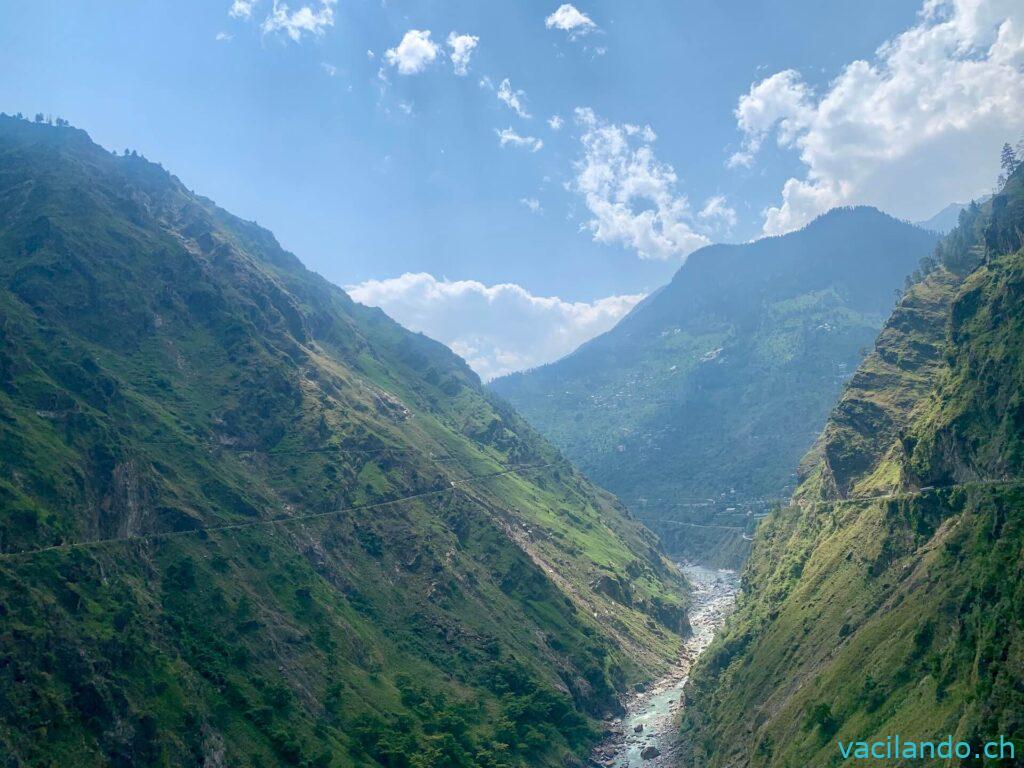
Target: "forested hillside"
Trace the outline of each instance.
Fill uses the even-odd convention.
[[[1024,172],[1019,167],[1000,192],[982,206],[969,206],[889,319],[874,349],[856,373],[802,469],[804,478],[793,503],[761,525],[743,581],[744,591],[737,614],[700,663],[688,689],[684,734],[690,766],[836,765],[842,763],[836,741],[952,738],[979,745],[1002,736],[1016,740],[1018,762],[1024,750],[1024,497]],[[896,760],[887,764],[908,766],[922,761]],[[968,764],[1016,764],[977,760]]]
[[[821,429],[833,404],[892,309],[895,292],[934,245],[938,236],[864,207],[833,210],[798,232],[741,245],[712,245],[693,254],[668,285],[653,294],[614,328],[557,363],[497,380],[491,384],[590,476],[617,495],[661,535],[669,550],[702,562],[737,566],[745,554],[744,530],[752,530],[752,516],[766,512],[795,489],[795,466]]]
[[[686,587],[650,535],[607,494],[588,483],[445,347],[403,329],[308,271],[266,231],[189,192],[174,176],[133,153],[113,156],[80,131],[3,117],[0,124],[0,751],[4,766],[564,766],[587,752],[598,718],[617,710],[617,694],[674,660],[685,625]]]

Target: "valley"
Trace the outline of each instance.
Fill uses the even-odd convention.
[[[682,559],[716,567],[739,568],[749,552],[749,540],[759,520],[792,495],[798,482],[797,465],[824,425],[830,410],[880,330],[907,275],[933,250],[939,236],[868,207],[836,208],[797,231],[744,244],[707,246],[691,255],[669,283],[641,302],[616,326],[555,363],[497,379],[490,384],[590,477],[617,495],[637,517],[660,536],[669,552]]]
[[[626,699],[626,714],[608,724],[609,734],[593,752],[590,762],[603,768],[638,768],[643,765],[655,768],[677,765],[681,749],[678,723],[680,714],[685,705],[683,690],[692,666],[711,642],[733,607],[739,584],[738,574],[734,571],[708,568],[690,564],[679,564],[692,587],[690,621],[692,632],[685,640],[678,662],[661,677]]]
[[[485,384],[449,347],[406,329],[308,269],[267,230],[227,212],[136,152],[111,153],[71,126],[0,116],[0,764],[7,766],[394,768],[776,768],[837,764],[835,741],[948,733],[970,743],[1024,734],[1024,170],[1019,164],[987,201],[967,205],[945,239],[868,207],[833,209],[796,232],[741,245],[706,247],[611,330],[555,364]]]

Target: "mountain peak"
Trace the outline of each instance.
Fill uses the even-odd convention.
[[[631,504],[637,514],[683,556],[732,565],[744,547],[738,533],[713,537],[694,535],[694,526],[710,525],[741,532],[750,518],[793,490],[793,468],[810,446],[847,378],[859,362],[861,349],[871,345],[905,279],[935,247],[936,236],[870,207],[860,206],[830,210],[798,231],[741,245],[712,245],[693,254],[668,284],[644,301],[615,327],[554,364],[492,382],[492,387],[508,399],[591,476]]]

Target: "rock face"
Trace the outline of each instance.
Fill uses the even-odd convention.
[[[614,328],[556,363],[496,380],[491,385],[602,486],[618,494],[639,518],[657,531],[669,549],[697,562],[737,568],[749,545],[743,538],[748,512],[769,511],[774,501],[792,493],[794,467],[812,444],[865,348],[870,346],[893,306],[894,294],[922,258],[932,253],[938,236],[868,208],[833,210],[798,232],[741,245],[714,245],[692,254],[672,281],[640,304]]]
[[[691,630],[688,611],[681,609],[679,605],[657,600],[653,603],[653,612],[658,621],[675,632],[688,636]]]
[[[658,603],[684,610],[687,588],[656,542],[613,498],[587,481],[445,347],[404,329],[307,270],[266,231],[195,195],[162,168],[136,155],[114,156],[77,130],[0,117],[0,657],[0,762],[15,765],[379,765],[382,759],[397,765],[556,765],[591,745],[593,727],[638,680],[669,666],[680,638],[659,622]],[[604,573],[618,591],[590,587]]]
[[[631,591],[627,583],[614,576],[607,574],[603,574],[591,584],[592,589],[608,596],[617,602],[626,605],[632,605],[632,596]],[[663,619],[659,615],[659,621]]]
[[[657,747],[653,745],[648,745],[642,749],[641,754],[641,758],[645,760],[653,759],[659,757],[661,753]]]

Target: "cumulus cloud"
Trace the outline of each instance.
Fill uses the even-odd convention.
[[[585,35],[597,29],[596,24],[585,14],[569,3],[564,3],[545,19],[545,26],[549,29],[558,29],[568,32],[571,38]]]
[[[500,83],[496,92],[498,99],[515,112],[520,118],[530,118],[531,116],[526,109],[524,105],[526,95],[523,90],[513,90],[509,79],[507,78]]]
[[[569,187],[583,197],[592,218],[585,224],[596,242],[622,245],[635,249],[642,259],[685,258],[688,254],[710,242],[706,236],[695,229],[687,197],[677,191],[677,176],[672,166],[657,159],[652,148],[657,136],[649,126],[640,127],[632,124],[614,124],[599,118],[590,108],[576,108],[575,119],[582,130],[581,141],[584,156],[576,164],[576,175]]]
[[[731,167],[751,165],[765,138],[773,130],[777,131],[778,143],[782,146],[791,145],[798,135],[808,125],[813,111],[810,105],[811,91],[802,81],[798,72],[790,69],[780,72],[752,85],[748,93],[741,96],[735,113],[738,126],[744,134],[744,149],[732,155],[727,164]]]
[[[495,132],[499,139],[500,146],[504,148],[507,146],[527,148],[532,152],[538,152],[543,146],[543,141],[537,137],[519,135],[512,127],[504,129],[496,129]]]
[[[723,226],[727,231],[736,225],[738,218],[735,209],[728,205],[724,195],[717,195],[706,200],[704,205],[698,214],[698,218],[707,222]]]
[[[257,0],[233,0],[228,12],[231,17],[236,18],[242,18],[247,19],[251,17],[254,8]]]
[[[405,273],[401,277],[385,280],[372,280],[346,288],[356,301],[381,308],[400,323],[446,344],[462,357],[485,380],[515,371],[534,367],[560,358],[591,338],[609,329],[641,299],[643,295],[615,295],[589,302],[569,302],[556,297],[535,296],[517,284],[486,285],[476,281],[438,279],[427,273]]]
[[[728,161],[733,166],[750,164],[769,135],[782,147],[795,149],[807,170],[801,178],[789,178],[783,185],[781,203],[765,210],[764,233],[777,234],[797,228],[824,210],[840,204],[866,203],[912,220],[923,218],[953,200],[967,199],[987,191],[998,170],[998,147],[1024,132],[1024,5],[1017,0],[926,0],[915,25],[880,47],[871,60],[850,62],[819,95],[790,69],[756,83],[739,100],[736,115],[745,146]]]
[[[562,117],[558,115],[553,115],[547,121],[550,128],[554,131],[559,131],[564,125],[564,121]]]
[[[450,50],[450,57],[453,67],[454,73],[459,76],[464,76],[468,74],[468,68],[472,54],[479,42],[479,37],[466,34],[458,34],[452,30],[447,39],[447,44]]]
[[[304,35],[321,36],[326,29],[334,24],[333,8],[337,0],[320,0],[319,6],[315,9],[309,5],[305,5],[294,11],[285,3],[274,0],[271,12],[262,23],[261,29],[265,35],[283,31],[293,42],[299,42]],[[248,3],[250,11],[254,3]]]
[[[430,39],[431,34],[430,30],[417,30],[413,29],[406,32],[399,44],[395,48],[389,49],[385,52],[385,59],[391,65],[397,68],[399,73],[405,75],[417,74],[423,71],[436,60],[439,52],[439,46]]]

